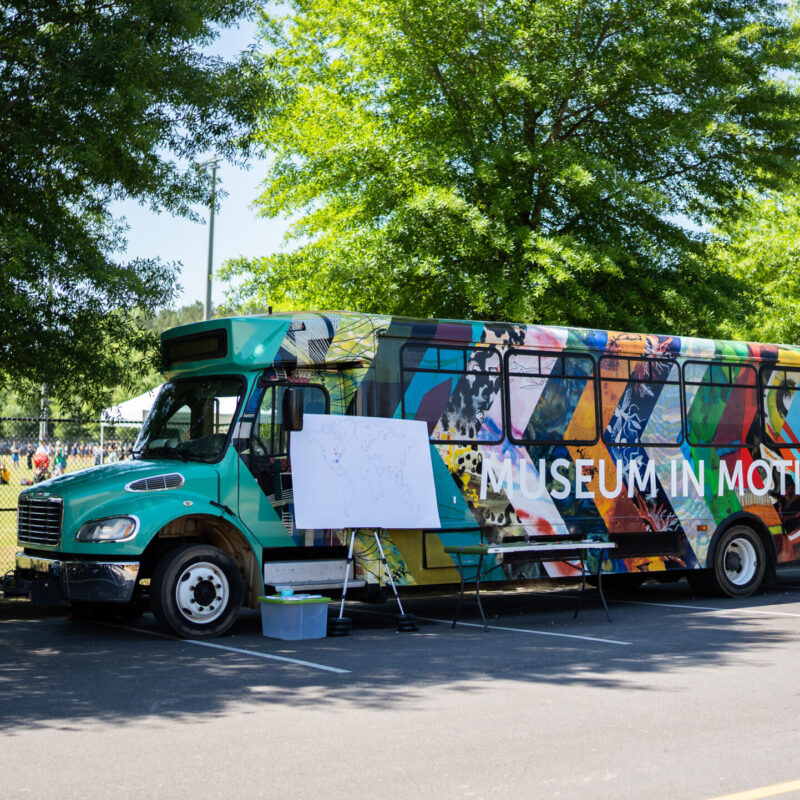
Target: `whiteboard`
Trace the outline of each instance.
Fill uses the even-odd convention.
[[[290,433],[290,452],[296,529],[327,528],[440,528],[440,523],[430,453],[427,424],[423,421],[380,418],[305,414],[303,421],[303,431]]]

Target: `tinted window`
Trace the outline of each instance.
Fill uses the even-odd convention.
[[[595,368],[594,359],[584,354],[561,353],[557,354],[510,351],[507,357],[508,395],[510,437],[514,442],[527,444],[540,443],[584,443],[596,441],[597,436],[596,403],[594,376]]]
[[[758,410],[757,373],[751,365],[702,362],[689,362],[684,366],[685,399],[687,418],[687,439],[690,444],[696,446],[745,446],[755,444],[758,440],[758,426],[756,422]]]
[[[401,412],[403,418],[426,421],[431,441],[464,442],[496,442],[502,440],[502,415],[500,399],[501,383],[501,356],[494,348],[483,348],[448,346],[432,346],[414,343],[403,346],[400,356],[402,395]],[[488,414],[494,405],[496,414]]]
[[[603,441],[611,445],[678,445],[682,440],[682,424],[679,368],[674,361],[666,359],[643,359],[605,356],[599,361],[602,417],[604,425]]]
[[[266,455],[275,456],[282,456],[286,454],[288,437],[283,427],[282,414],[284,393],[288,387],[284,385],[266,387],[254,429],[254,435],[262,446]],[[303,395],[303,414],[326,414],[329,410],[329,399],[326,391],[320,386],[308,385],[304,386],[292,385],[293,390],[301,390]]]
[[[779,447],[800,447],[800,397],[798,397],[798,386],[800,386],[800,370],[796,370],[765,366],[762,370],[762,381],[763,391],[761,407],[763,414],[765,433],[768,441]]]

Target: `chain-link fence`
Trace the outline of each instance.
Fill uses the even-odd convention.
[[[98,420],[19,418],[0,418],[0,576],[13,567],[16,544],[17,498],[22,488],[40,482],[56,475],[128,458],[142,423],[116,421],[112,423]]]

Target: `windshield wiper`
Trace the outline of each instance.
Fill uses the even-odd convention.
[[[138,452],[145,456],[150,456],[158,454],[171,455],[177,456],[181,461],[186,462],[188,461],[187,455],[176,447],[165,445],[146,449]]]

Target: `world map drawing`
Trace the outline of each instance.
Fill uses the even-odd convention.
[[[330,528],[440,528],[426,422],[422,421],[306,414],[302,431],[291,434],[290,451],[293,478],[296,526],[301,529]]]

